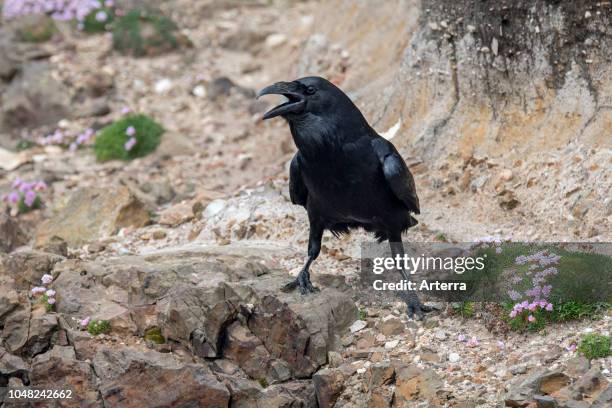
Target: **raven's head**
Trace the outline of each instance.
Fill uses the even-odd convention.
[[[312,114],[320,118],[330,119],[340,117],[344,114],[349,114],[355,111],[359,112],[348,96],[332,83],[321,77],[304,77],[291,82],[278,82],[265,88],[260,91],[257,97],[270,94],[277,94],[285,96],[288,100],[267,112],[262,116],[264,120],[280,116],[290,121],[298,120]]]

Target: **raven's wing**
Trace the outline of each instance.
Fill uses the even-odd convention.
[[[299,165],[299,152],[294,155],[290,165],[289,189],[291,201],[294,204],[299,205],[306,206],[307,199],[308,193],[306,186],[303,181]]]
[[[393,145],[393,144],[381,137],[375,137],[371,142],[381,164],[385,179],[394,194],[404,205],[408,210],[416,214],[420,214],[419,200],[416,191],[414,179],[404,161]]]

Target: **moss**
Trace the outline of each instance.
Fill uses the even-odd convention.
[[[158,327],[152,327],[145,332],[144,339],[152,342],[158,344],[164,344],[166,341],[161,332],[161,329]]]
[[[46,42],[51,39],[57,30],[54,21],[49,16],[33,16],[30,18],[25,18],[18,32],[20,36],[24,41],[38,43]]]
[[[612,341],[609,336],[602,335],[595,333],[590,333],[585,335],[584,335],[577,349],[582,354],[589,359],[600,358],[604,358],[612,354],[611,347]]]
[[[116,19],[113,28],[113,43],[114,49],[124,54],[130,54],[137,57],[158,55],[179,48],[180,46],[189,44],[188,40],[178,32],[178,28],[174,22],[168,18],[160,14],[154,12],[139,10],[132,10],[125,15]]]
[[[97,160],[102,162],[115,159],[126,160],[130,160],[148,155],[158,147],[164,130],[162,126],[146,115],[133,115],[124,118],[107,126],[101,130],[96,138],[94,146],[94,150]],[[126,133],[127,129],[131,126],[136,130],[134,136],[137,141],[131,150],[126,150],[125,144],[129,138]]]
[[[87,15],[83,21],[83,31],[89,33],[97,33],[104,32],[110,27],[115,17],[114,10],[111,8],[106,8],[102,8],[96,9],[91,12]],[[108,18],[104,21],[99,21],[96,19],[97,13],[104,12]]]
[[[109,332],[111,327],[109,321],[105,320],[91,320],[87,327],[87,331],[91,334],[93,335],[97,335]]]
[[[269,385],[268,381],[264,378],[260,378],[258,381],[262,388],[267,388]]]

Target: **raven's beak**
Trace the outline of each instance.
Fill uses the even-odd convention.
[[[264,114],[263,116],[263,120],[273,118],[280,115],[284,115],[290,113],[298,113],[303,111],[306,103],[304,96],[300,91],[299,85],[294,82],[279,82],[264,88],[258,93],[257,98],[262,97],[260,96],[271,94],[277,94],[285,96],[289,101],[277,106]]]

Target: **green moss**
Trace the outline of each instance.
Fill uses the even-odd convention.
[[[24,19],[18,31],[19,35],[24,41],[38,43],[46,42],[51,39],[57,30],[53,19],[47,16],[33,16]]]
[[[132,10],[125,15],[116,19],[113,28],[113,43],[114,49],[124,54],[130,54],[137,57],[158,55],[171,51],[189,43],[178,31],[178,28],[174,22],[168,18],[160,14],[154,12],[141,10]]]
[[[161,329],[158,327],[154,327],[149,329],[145,332],[144,339],[152,342],[158,344],[164,344],[166,341],[161,332]]]
[[[163,127],[152,119],[144,115],[133,115],[124,118],[107,126],[100,131],[96,138],[94,146],[94,150],[97,160],[102,162],[115,159],[126,160],[130,160],[148,155],[156,149],[161,141],[161,137],[164,131]],[[126,131],[131,125],[135,130],[134,138],[136,138],[137,142],[130,151],[126,150],[125,144],[130,137],[126,135]]]
[[[109,332],[111,327],[109,321],[105,320],[91,320],[87,327],[87,331],[91,334],[94,335],[98,335],[100,334]]]
[[[264,378],[260,378],[258,381],[262,388],[267,388],[269,385],[268,381]]]
[[[96,33],[105,32],[109,28],[115,17],[114,10],[111,8],[103,8],[98,9],[94,10],[87,15],[83,21],[83,31],[89,33]],[[98,21],[95,16],[100,12],[106,13],[107,19],[104,21]]]
[[[577,349],[582,354],[589,359],[600,358],[604,358],[612,354],[611,347],[612,341],[609,336],[602,335],[595,333],[590,333],[585,335],[584,335]]]

